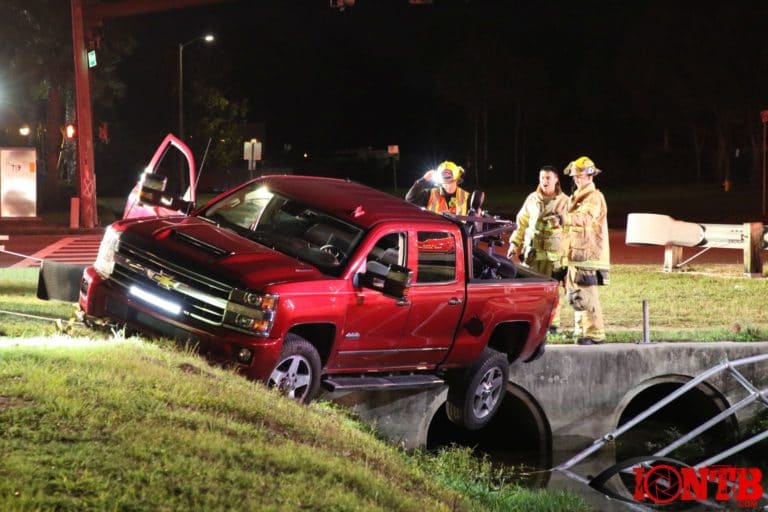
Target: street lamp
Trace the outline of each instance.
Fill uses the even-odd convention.
[[[178,77],[179,81],[178,86],[178,105],[179,127],[179,138],[184,142],[184,125],[183,102],[183,51],[185,47],[197,41],[202,40],[207,43],[214,41],[214,36],[211,34],[206,34],[194,38],[184,43],[180,43],[178,46]]]

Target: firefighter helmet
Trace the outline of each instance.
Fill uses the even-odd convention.
[[[583,156],[567,164],[569,165],[564,169],[564,174],[573,176],[580,175],[589,175],[593,176],[603,172],[597,168],[592,160],[589,157]]]
[[[444,184],[456,181],[460,183],[463,177],[464,169],[453,162],[449,161],[445,161],[440,164],[436,170],[439,178],[439,182]]]

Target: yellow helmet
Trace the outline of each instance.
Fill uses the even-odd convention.
[[[573,176],[578,175],[596,175],[602,172],[601,170],[597,168],[592,160],[588,156],[583,156],[569,163],[564,170],[564,174]]]
[[[454,181],[461,182],[463,178],[464,169],[453,162],[449,161],[443,161],[438,167],[436,171],[438,176],[438,181],[441,183],[449,183]]]

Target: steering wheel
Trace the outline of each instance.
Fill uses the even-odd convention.
[[[340,264],[340,262],[344,259],[345,255],[339,248],[331,244],[328,244],[321,246],[319,250],[328,254],[334,257],[336,264]]]

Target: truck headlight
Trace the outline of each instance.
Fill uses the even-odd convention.
[[[94,269],[104,278],[108,278],[111,274],[114,268],[115,261],[114,256],[118,249],[120,241],[121,233],[110,226],[105,230],[94,265]]]
[[[273,294],[262,294],[234,289],[231,294],[224,317],[224,325],[236,330],[265,337],[269,335],[275,318],[278,296]]]

